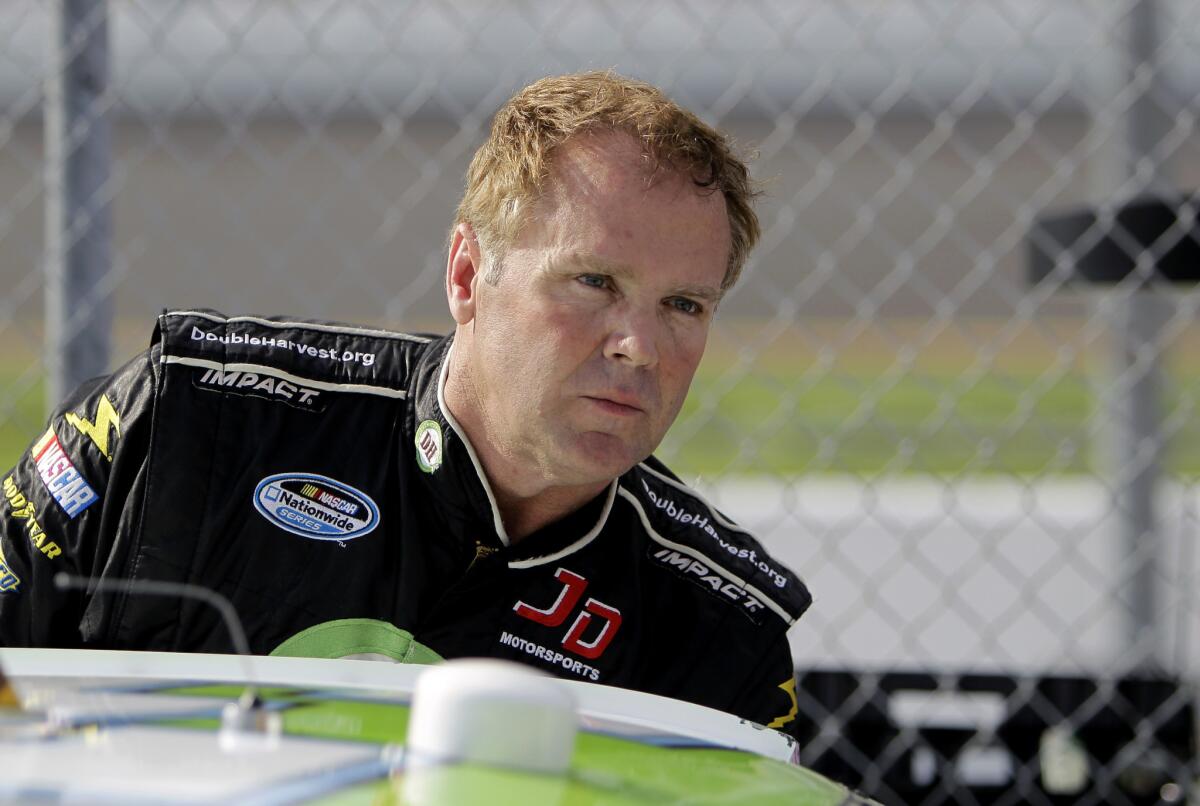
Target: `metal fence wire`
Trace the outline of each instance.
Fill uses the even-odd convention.
[[[1193,704],[1200,663],[1198,516],[1200,334],[1189,271],[1166,277],[1167,259],[1196,267],[1200,173],[1200,7],[1192,0],[560,0],[257,0],[6,0],[0,8],[0,449],[11,465],[65,386],[144,347],[155,314],[166,305],[341,319],[444,333],[443,243],[469,159],[497,106],[523,84],[544,74],[608,67],[653,82],[755,151],[765,237],[721,311],[688,404],[659,454],[808,580],[817,602],[793,632],[806,761],[888,803],[1199,803]],[[1080,268],[1102,241],[1129,266],[1099,281]],[[1135,201],[1156,201],[1170,219],[1149,236],[1126,215]],[[1070,213],[1084,222],[1067,244],[1042,225]]]

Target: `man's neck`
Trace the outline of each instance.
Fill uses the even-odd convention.
[[[548,488],[533,496],[523,498],[512,495],[491,481],[504,526],[511,546],[542,528],[578,510],[605,488],[568,488],[554,487]]]
[[[452,351],[450,358],[451,363],[443,392],[445,405],[471,445],[494,495],[510,545],[579,509],[605,489],[608,483],[580,485],[552,485],[539,473],[530,471],[531,463],[509,456],[489,436],[485,420],[482,416],[479,398],[464,367],[454,365],[455,355]]]

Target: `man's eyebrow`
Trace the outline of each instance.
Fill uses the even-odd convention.
[[[698,286],[683,286],[674,290],[674,294],[682,296],[699,298],[708,302],[713,303],[717,302],[722,298],[723,292],[719,289],[714,287],[703,285]]]
[[[618,278],[631,276],[633,272],[629,266],[620,262],[608,260],[598,256],[569,254],[557,256],[548,261],[549,268],[556,271],[573,270],[582,270],[608,274]],[[723,296],[722,290],[716,287],[705,285],[687,285],[674,288],[671,293],[675,295],[694,297],[713,303],[718,302]]]
[[[552,257],[548,262],[550,268],[554,270],[585,270],[605,273],[617,276],[628,276],[633,273],[631,268],[624,263],[608,260],[599,256],[582,254],[562,254]]]

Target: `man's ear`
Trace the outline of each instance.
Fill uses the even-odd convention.
[[[482,282],[483,272],[482,258],[478,240],[471,225],[466,222],[459,222],[455,227],[451,240],[446,273],[446,287],[449,309],[457,324],[464,325],[472,321],[475,315],[477,283]]]

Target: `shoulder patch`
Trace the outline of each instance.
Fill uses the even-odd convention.
[[[66,413],[64,419],[83,435],[89,438],[105,459],[112,461],[112,444],[110,440],[110,433],[119,439],[121,432],[120,416],[107,395],[102,395],[96,405],[96,411],[92,420],[73,412]]]
[[[635,503],[653,542],[648,554],[655,560],[732,601],[740,601],[749,615],[761,609],[773,611],[790,625],[802,615],[811,603],[811,595],[802,581],[789,569],[767,553],[750,534],[727,518],[695,491],[665,474],[642,463],[630,474],[632,490],[622,490],[625,497]]]
[[[159,317],[158,336],[162,345],[162,364],[180,363],[222,371],[221,384],[231,372],[256,374],[275,377],[311,390],[358,391],[387,390],[394,397],[404,397],[411,351],[431,340],[421,337],[330,323],[292,321],[252,316],[226,317],[211,311],[172,311]],[[245,377],[240,375],[232,388],[246,390],[237,386]],[[272,399],[284,398],[272,389]]]
[[[52,427],[33,446],[31,452],[39,476],[46,489],[70,519],[74,519],[99,499],[99,495],[84,478],[67,455]]]
[[[320,390],[270,374],[245,370],[237,370],[230,367],[219,366],[215,367],[198,367],[192,370],[192,385],[199,390],[221,393],[230,393],[282,403],[302,411],[321,413],[326,407]]]
[[[7,502],[8,516],[16,520],[24,521],[24,528],[33,546],[39,550],[43,555],[52,560],[62,554],[62,549],[54,540],[49,539],[38,518],[34,503],[18,486],[13,475],[10,475],[3,480],[3,493]]]

